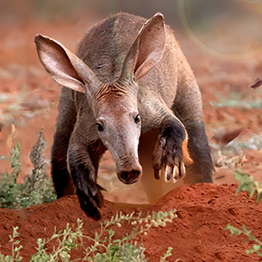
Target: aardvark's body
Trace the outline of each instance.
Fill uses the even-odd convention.
[[[38,35],[35,39],[40,60],[53,79],[63,85],[58,106],[59,112],[52,150],[52,176],[58,197],[73,193],[75,187],[82,209],[91,216],[98,218],[103,199],[100,188],[96,183],[99,161],[105,150],[109,149],[116,163],[118,177],[123,183],[130,184],[141,179],[150,202],[154,202],[166,192],[166,185],[173,187],[173,183],[165,184],[170,180],[174,182],[180,177],[187,183],[212,182],[213,167],[203,122],[201,96],[196,81],[188,63],[183,54],[172,30],[164,24],[163,16],[158,13],[149,20],[129,14],[120,13],[101,22],[89,29],[79,44],[75,55],[57,42],[49,38]]]

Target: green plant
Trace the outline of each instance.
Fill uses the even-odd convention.
[[[20,249],[22,249],[22,245],[18,246],[20,247],[16,246],[21,242],[19,240],[15,240],[15,238],[17,238],[19,234],[17,231],[18,229],[18,227],[13,227],[13,235],[9,235],[10,240],[8,241],[12,243],[12,255],[9,255],[5,256],[0,253],[0,262],[18,262],[22,260],[23,259],[20,255]]]
[[[56,198],[54,190],[52,184],[51,178],[45,174],[45,169],[42,165],[37,167],[35,164],[34,169],[36,174],[41,174],[41,180],[37,179],[34,179],[34,176],[28,177],[24,184],[18,184],[17,181],[18,176],[21,170],[20,155],[20,145],[17,141],[15,145],[11,151],[10,156],[8,159],[12,167],[12,171],[9,175],[6,171],[4,174],[0,173],[1,176],[0,181],[0,208],[11,208],[11,209],[28,207],[29,206],[54,201]]]
[[[81,242],[82,242],[83,232],[83,228],[82,230],[83,225],[82,221],[79,219],[77,219],[77,226],[75,231],[72,230],[69,226],[69,224],[67,224],[66,229],[56,232],[56,227],[52,236],[49,240],[45,241],[45,240],[39,238],[37,241],[38,246],[36,249],[39,251],[31,257],[30,262],[36,262],[40,261],[44,262],[59,261],[59,257],[63,262],[65,262],[69,261],[70,257],[69,251],[70,253],[71,249],[77,249]],[[49,254],[47,251],[46,244],[47,244],[55,239],[58,241],[58,245],[56,249],[54,247],[52,253]]]
[[[262,195],[262,185],[251,176],[240,169],[237,169],[237,171],[234,171],[235,177],[240,183],[237,189],[236,194],[237,195],[241,190],[244,191],[248,191],[249,193],[249,198],[253,197],[254,193],[257,192],[257,201],[258,203],[261,199]],[[252,230],[247,230],[246,226],[242,225],[243,230],[241,230],[235,227],[230,224],[229,224],[223,229],[225,230],[229,230],[231,234],[230,236],[234,235],[238,236],[242,234],[243,234],[248,237],[250,241],[254,241],[257,243],[253,245],[251,249],[246,250],[246,253],[249,254],[256,252],[258,256],[262,257],[262,253],[261,254],[260,250],[262,251],[262,242],[252,235]]]
[[[6,159],[8,159],[10,163],[12,168],[12,172],[10,174],[6,173],[2,174],[0,173],[1,176],[0,181],[0,207],[3,208],[20,208],[21,206],[21,200],[23,197],[23,185],[17,183],[17,178],[21,170],[21,164],[19,160],[20,156],[20,144],[17,142],[14,147],[11,151],[10,153],[10,157]]]
[[[147,261],[144,254],[145,249],[142,243],[135,241],[138,235],[146,235],[147,233],[152,227],[165,226],[167,222],[172,222],[174,218],[176,218],[175,210],[171,210],[167,212],[153,212],[152,215],[147,214],[146,218],[142,218],[140,212],[138,215],[132,214],[123,215],[121,212],[112,217],[110,221],[104,221],[101,225],[99,234],[96,231],[94,238],[83,235],[83,223],[79,218],[77,221],[77,226],[75,231],[72,230],[67,223],[66,229],[56,232],[56,227],[54,230],[53,236],[48,240],[37,239],[37,253],[31,256],[30,262],[44,262],[57,261],[70,262],[70,251],[81,247],[84,251],[83,257],[73,261],[107,262],[112,261],[116,262],[121,261],[129,262],[134,261]],[[130,225],[140,225],[132,229],[131,233],[127,234],[120,239],[115,239],[114,237],[115,233],[111,226],[115,225],[121,227],[124,222],[132,223]],[[0,262],[6,262],[21,261],[22,258],[19,257],[19,251],[22,247],[21,246],[13,251],[11,256],[5,256],[0,254]],[[49,254],[46,245],[54,240],[58,240],[58,246]],[[160,262],[165,262],[167,257],[171,256],[171,248],[170,246],[164,256],[160,258]],[[14,228],[14,232],[12,239],[18,236],[17,228]],[[84,240],[91,241],[92,244],[86,248]],[[20,243],[16,240],[15,245]]]
[[[56,198],[55,192],[53,187],[51,178],[47,176],[46,171],[46,163],[45,159],[43,155],[46,148],[47,144],[43,137],[43,126],[38,134],[38,141],[33,145],[30,157],[33,167],[31,176],[27,176],[25,180],[24,187],[27,192],[29,192],[30,196],[27,200],[28,202],[27,206],[40,204],[42,203],[53,202]]]
[[[114,217],[112,217],[110,221],[106,221],[102,224],[101,222],[101,229],[99,234],[95,233],[94,244],[89,247],[86,251],[86,255],[83,261],[90,261],[94,262],[105,261],[145,261],[144,249],[143,244],[138,244],[137,241],[133,241],[138,235],[145,234],[154,226],[156,227],[160,226],[165,227],[167,222],[171,222],[176,216],[175,214],[176,210],[172,210],[168,212],[153,212],[151,217],[148,213],[145,218],[141,218],[141,213],[138,214],[138,216],[134,216],[134,212],[131,214],[123,215],[121,212]],[[141,224],[140,228],[135,227],[130,234],[128,234],[120,240],[113,240],[114,232],[111,228],[109,230],[109,226],[116,225],[121,228],[121,224],[125,221],[127,221],[133,225]],[[171,250],[169,249],[166,255],[162,261],[165,261],[166,257],[171,255]],[[107,236],[103,238],[103,233],[107,231]],[[101,248],[105,251],[102,253],[98,252]],[[92,257],[89,256],[92,254]]]
[[[262,196],[262,185],[251,176],[248,174],[244,172],[239,168],[235,171],[234,170],[235,177],[240,183],[238,188],[236,192],[236,196],[241,190],[244,191],[248,191],[250,194],[250,198],[253,197],[254,193],[257,192],[257,202],[259,202],[261,200]]]
[[[224,229],[225,230],[229,230],[231,234],[231,236],[234,235],[238,236],[242,234],[243,234],[248,237],[250,241],[254,241],[257,243],[253,245],[251,249],[246,250],[247,255],[248,254],[252,254],[254,252],[256,252],[258,256],[262,257],[262,253],[261,254],[260,250],[262,251],[262,242],[260,241],[250,233],[252,233],[252,230],[247,230],[246,226],[244,225],[242,225],[243,230],[241,230],[228,224]]]

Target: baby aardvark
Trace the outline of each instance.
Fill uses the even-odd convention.
[[[119,13],[100,22],[88,30],[78,46],[76,54],[72,53],[57,41],[41,35],[34,37],[40,61],[53,79],[63,86],[60,95],[58,108],[59,112],[52,149],[51,164],[52,177],[58,198],[70,194],[77,193],[81,206],[85,213],[96,219],[100,217],[99,209],[102,205],[103,199],[97,180],[99,161],[104,152],[109,149],[115,161],[118,177],[124,184],[131,184],[141,180],[146,191],[150,202],[154,202],[174,186],[173,182],[183,177],[183,183],[212,182],[213,166],[203,121],[201,95],[193,73],[181,50],[174,33],[170,27],[165,25],[163,15],[158,13],[148,20],[124,13]]]

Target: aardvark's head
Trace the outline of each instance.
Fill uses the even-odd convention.
[[[96,120],[97,130],[100,138],[104,144],[110,151],[116,163],[118,177],[123,183],[130,184],[139,180],[142,174],[142,169],[138,159],[138,145],[141,128],[141,123],[137,105],[137,92],[133,87],[131,83],[128,89],[128,83],[122,83],[118,82],[113,85],[106,85],[95,95],[94,104],[94,109]],[[125,88],[120,88],[122,84]]]

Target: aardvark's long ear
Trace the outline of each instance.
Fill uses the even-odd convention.
[[[161,13],[157,13],[150,19],[145,23],[138,34],[127,55],[124,61],[122,70],[120,78],[125,79],[130,79],[134,76],[136,80],[138,80],[150,71],[159,61],[162,57],[164,51],[165,45],[165,36],[166,38],[165,29],[164,17]]]
[[[46,70],[55,81],[62,85],[77,91],[89,94],[92,96],[97,90],[101,84],[99,80],[90,68],[80,59],[61,44],[54,40],[39,34],[35,36],[35,41],[38,54],[40,60]]]

